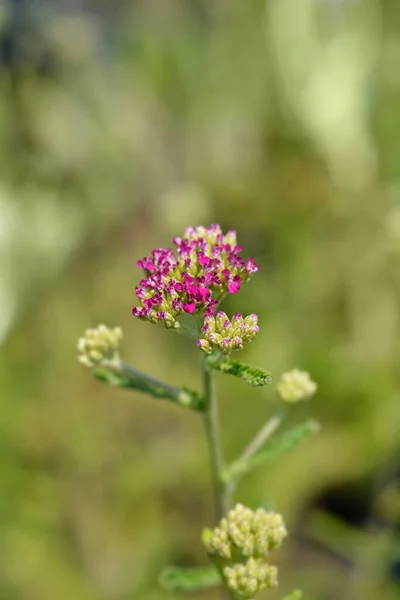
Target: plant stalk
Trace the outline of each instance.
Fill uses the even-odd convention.
[[[281,411],[268,420],[244,450],[241,455],[239,460],[246,460],[255,454],[264,444],[279,427],[283,419],[283,411]]]
[[[224,516],[229,509],[228,494],[228,490],[221,478],[224,468],[224,460],[221,443],[221,436],[219,422],[218,408],[215,388],[214,375],[204,361],[203,366],[203,393],[205,405],[204,420],[205,430],[210,459],[211,472],[214,502],[215,517],[217,522]]]
[[[221,441],[221,435],[215,386],[214,375],[204,360],[203,365],[203,391],[205,407],[205,411],[203,415],[207,442],[209,451],[214,502],[215,519],[218,523],[226,514],[230,507],[230,493],[231,489],[230,485],[223,482],[222,476],[225,466]],[[221,600],[230,600],[232,597],[224,585],[221,591]]]
[[[182,393],[182,389],[164,382],[124,362],[120,362],[117,366],[117,369],[128,376],[147,382],[151,385],[159,388],[172,396],[178,397]]]

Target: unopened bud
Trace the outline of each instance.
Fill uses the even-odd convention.
[[[298,369],[294,369],[283,374],[280,381],[277,386],[277,390],[280,397],[284,402],[292,403],[309,399],[316,392],[317,384],[311,380],[309,373]]]
[[[102,365],[108,363],[114,363],[119,360],[118,353],[119,344],[123,336],[120,326],[112,329],[102,324],[93,329],[87,329],[84,335],[79,339],[77,344],[78,356],[78,360],[84,365],[88,367],[93,367]]]

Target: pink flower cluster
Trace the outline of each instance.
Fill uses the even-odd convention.
[[[238,255],[243,249],[236,244],[236,231],[230,231],[224,236],[219,225],[214,224],[209,227],[186,228],[183,238],[176,237],[173,241],[176,246],[176,253],[168,248],[158,248],[153,250],[151,256],[138,261],[137,266],[144,270],[145,277],[134,290],[141,304],[133,309],[132,314],[153,323],[163,322],[166,327],[179,327],[178,316],[184,313],[211,316],[219,302],[224,295],[238,292],[242,284],[250,279],[252,275],[259,270],[252,257],[246,261]]]

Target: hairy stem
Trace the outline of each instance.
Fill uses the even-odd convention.
[[[224,467],[224,460],[222,451],[217,400],[215,390],[214,377],[212,372],[204,362],[203,365],[203,390],[205,406],[204,418],[204,422],[207,442],[209,450],[214,501],[215,515],[217,522],[221,519],[229,508],[228,505],[227,490],[223,482],[221,477]]]
[[[123,373],[134,378],[140,379],[146,381],[150,384],[160,388],[164,390],[172,395],[178,395],[181,393],[181,389],[166,383],[148,374],[141,371],[135,367],[122,362],[119,362],[119,370]]]

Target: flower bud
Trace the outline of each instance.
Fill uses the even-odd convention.
[[[121,328],[117,327],[112,329],[102,324],[93,329],[87,329],[83,337],[79,339],[77,344],[78,356],[78,360],[84,365],[88,367],[93,367],[102,365],[108,363],[114,363],[119,360],[118,351],[119,344],[123,336]]]
[[[317,384],[311,380],[309,373],[298,369],[293,369],[292,371],[283,373],[280,381],[277,386],[277,390],[280,397],[283,401],[290,403],[308,399],[316,392]]]
[[[203,541],[211,560],[217,567],[222,569],[225,584],[232,596],[237,600],[253,600],[258,592],[266,588],[273,588],[278,585],[277,574],[277,568],[264,562],[265,557],[275,548],[280,545],[287,533],[282,517],[278,513],[268,512],[261,508],[254,511],[238,503],[234,509],[230,510],[225,518],[221,519],[217,527],[203,531]]]
[[[222,570],[226,579],[227,586],[235,595],[239,600],[251,600],[262,590],[266,588],[273,588],[278,585],[277,576],[277,567],[263,563],[260,559],[249,558],[246,563],[239,563],[232,566],[227,566]]]
[[[270,551],[280,545],[287,533],[282,517],[278,513],[267,512],[260,508],[254,512],[238,503],[219,524],[211,533],[205,542],[208,554],[234,560],[242,556],[261,558],[265,558]]]
[[[244,343],[248,343],[254,339],[259,330],[257,323],[258,318],[256,314],[252,314],[245,318],[239,313],[235,313],[230,321],[225,312],[219,311],[214,319],[213,315],[205,318],[204,325],[202,331],[203,337],[199,340],[198,345],[204,352],[209,353],[213,350],[218,350],[226,355],[235,350],[239,350],[243,349]]]
[[[212,351],[212,346],[208,340],[206,339],[198,339],[196,343],[201,350],[207,354],[211,353]]]

